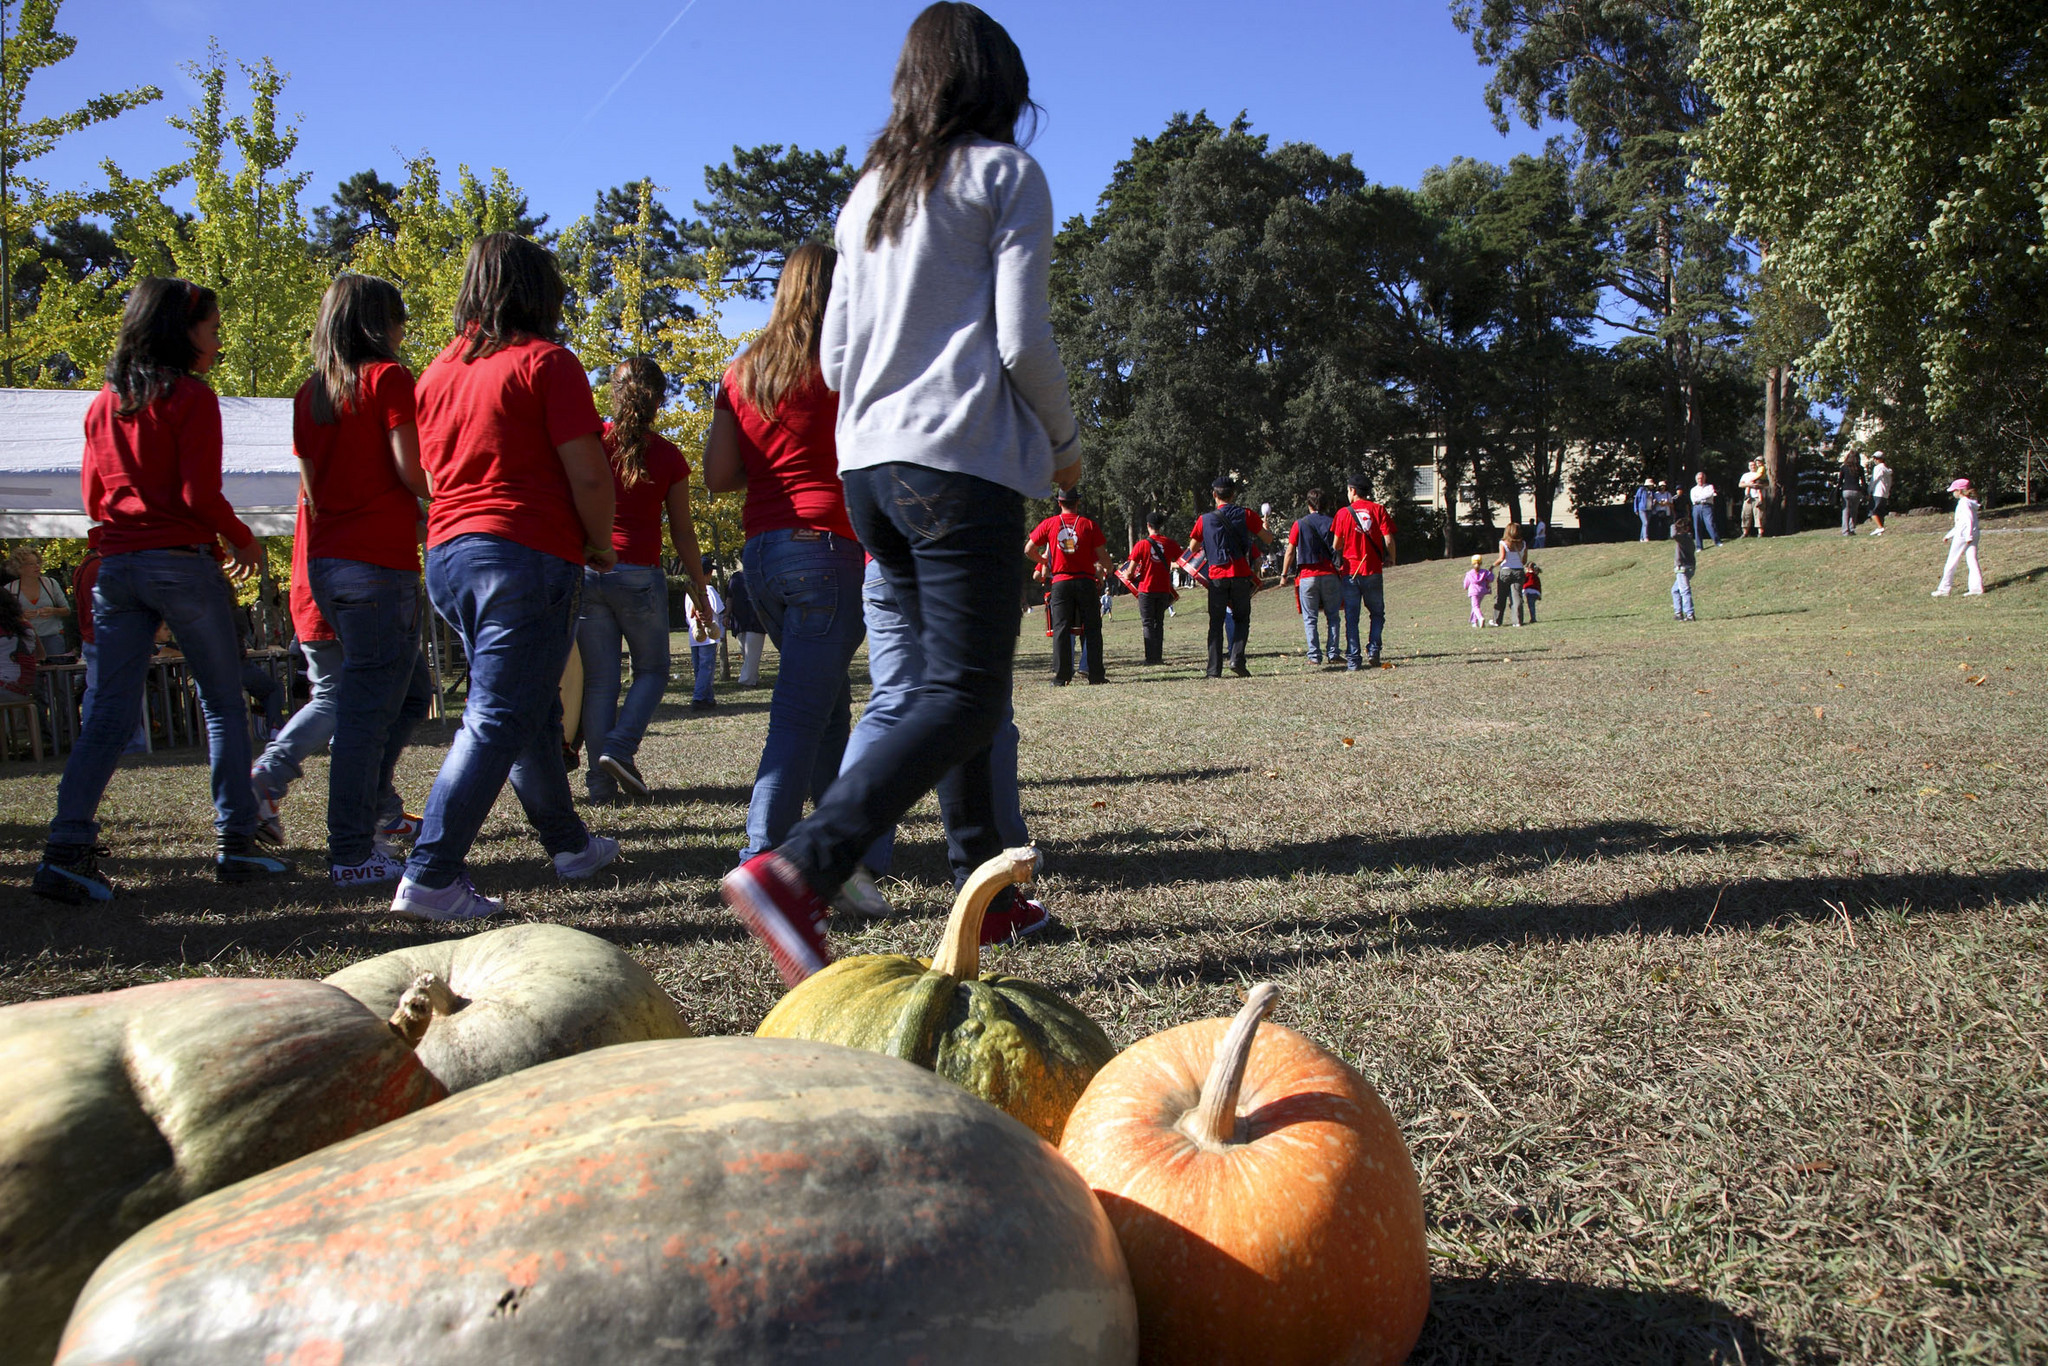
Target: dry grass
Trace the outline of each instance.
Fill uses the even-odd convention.
[[[1358,1062],[1400,1118],[1423,1172],[1438,1281],[1419,1361],[2016,1361],[2048,1358],[2048,800],[2039,738],[2048,731],[2048,534],[1987,538],[1988,597],[1929,601],[1940,550],[1922,517],[1881,542],[1817,535],[1703,551],[1697,626],[1669,621],[1667,546],[1548,551],[1545,623],[1529,630],[1469,631],[1452,564],[1407,566],[1390,575],[1389,672],[1311,673],[1285,602],[1262,596],[1254,612],[1254,679],[1205,683],[1197,617],[1170,622],[1166,668],[1137,666],[1134,615],[1113,619],[1109,688],[1043,688],[1043,638],[1027,630],[1018,697],[1027,815],[1048,862],[1044,894],[1072,931],[1004,953],[1003,966],[1065,990],[1121,1040],[1232,1007],[1240,986],[1262,976],[1283,984],[1282,1017]],[[0,926],[0,999],[15,1000],[200,973],[316,974],[423,936],[304,880],[282,896],[200,881],[208,812],[203,769],[183,757],[123,769],[105,808],[128,896],[97,913],[53,915],[11,886]],[[733,692],[713,718],[666,709],[642,757],[660,798],[596,817],[633,855],[616,884],[570,891],[555,885],[507,799],[478,849],[479,878],[523,915],[566,921],[616,940],[654,968],[700,1032],[750,1030],[777,995],[773,974],[715,903],[714,880],[731,861],[764,719],[766,694]],[[930,947],[945,894],[929,804],[909,822],[895,893],[909,913],[840,938],[843,953]],[[53,797],[54,771],[0,767],[0,823],[23,874]],[[308,841],[320,830],[318,765],[287,820]],[[437,737],[409,758],[408,788],[422,792],[436,760]]]

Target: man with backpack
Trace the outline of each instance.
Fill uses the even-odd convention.
[[[1384,507],[1369,498],[1369,479],[1364,473],[1353,474],[1346,485],[1350,503],[1334,518],[1333,535],[1336,549],[1344,563],[1343,586],[1347,671],[1355,671],[1363,665],[1379,666],[1385,617],[1383,568],[1395,563],[1395,528]],[[1369,616],[1369,640],[1361,661],[1359,621],[1362,606]]]
[[[1026,552],[1035,564],[1044,561],[1049,567],[1049,613],[1055,648],[1055,686],[1066,686],[1074,675],[1073,628],[1078,625],[1084,638],[1086,680],[1091,684],[1106,683],[1099,590],[1100,577],[1115,570],[1099,525],[1079,512],[1079,492],[1074,487],[1059,490],[1057,511],[1034,528],[1026,542]]]
[[[1215,508],[1197,518],[1188,540],[1201,544],[1209,586],[1209,620],[1206,676],[1220,679],[1223,665],[1226,611],[1234,618],[1235,628],[1229,643],[1230,670],[1241,678],[1250,674],[1244,662],[1251,600],[1258,579],[1252,559],[1255,545],[1261,549],[1274,545],[1274,537],[1266,531],[1261,515],[1234,503],[1235,482],[1227,476],[1211,482]]]
[[[1323,511],[1324,491],[1313,487],[1306,496],[1310,511],[1291,526],[1281,573],[1284,582],[1298,572],[1297,594],[1306,634],[1307,656],[1311,663],[1336,662],[1339,650],[1338,621],[1344,598],[1342,580],[1333,542],[1333,518]],[[1319,618],[1327,622],[1327,654],[1319,635]]]
[[[1172,567],[1182,556],[1183,546],[1162,533],[1166,514],[1155,511],[1147,516],[1148,535],[1134,543],[1127,559],[1126,583],[1132,590],[1140,614],[1145,664],[1163,663],[1163,624],[1170,605],[1178,596],[1173,586]]]

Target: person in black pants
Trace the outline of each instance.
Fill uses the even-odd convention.
[[[1127,559],[1129,575],[1126,581],[1132,588],[1140,614],[1145,664],[1163,664],[1163,628],[1168,608],[1177,596],[1173,585],[1172,568],[1182,557],[1184,547],[1163,533],[1165,513],[1155,511],[1147,517],[1148,535],[1134,544]]]
[[[1235,481],[1221,476],[1211,483],[1215,507],[1196,520],[1188,540],[1202,545],[1206,576],[1209,580],[1209,616],[1207,677],[1221,678],[1224,653],[1224,619],[1227,611],[1234,617],[1236,627],[1229,642],[1230,670],[1241,678],[1250,674],[1244,660],[1249,631],[1250,605],[1258,574],[1252,559],[1254,547],[1269,548],[1275,543],[1259,514],[1235,503]]]
[[[1033,529],[1024,547],[1033,563],[1048,562],[1050,582],[1050,620],[1054,638],[1055,686],[1065,686],[1074,675],[1073,627],[1078,623],[1082,630],[1090,685],[1106,682],[1103,657],[1100,582],[1102,574],[1114,572],[1115,565],[1106,552],[1106,541],[1097,523],[1080,513],[1078,489],[1060,489],[1057,511]]]

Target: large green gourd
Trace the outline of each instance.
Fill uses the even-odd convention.
[[[428,1021],[429,982],[407,996],[396,1019],[389,1023],[337,988],[304,980],[197,979],[0,1008],[0,1327],[0,1366],[47,1366],[78,1292],[102,1257],[147,1223],[205,1194],[426,1106],[447,1094],[412,1049]]]
[[[1070,1111],[1094,1074],[1116,1054],[1113,1043],[1082,1012],[1049,989],[1019,978],[979,972],[978,936],[988,903],[1002,888],[1031,881],[1037,870],[1036,849],[1013,849],[975,870],[959,893],[939,948],[930,961],[902,955],[868,955],[836,961],[784,996],[757,1029],[758,1036],[813,1039],[886,1054],[926,1067],[982,1097],[1056,1145]]]

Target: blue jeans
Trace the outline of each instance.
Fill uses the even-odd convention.
[[[805,800],[820,801],[838,773],[849,733],[851,700],[849,665],[865,634],[860,605],[863,555],[860,545],[828,533],[783,529],[748,538],[742,553],[744,571],[754,606],[779,650],[780,665],[772,694],[768,730],[748,811],[743,859],[777,847],[801,818]],[[698,672],[699,696],[710,696],[710,667]]]
[[[1645,507],[1637,510],[1641,526],[1640,540],[1647,541],[1651,539],[1651,511]]]
[[[97,686],[98,674],[98,651],[96,641],[81,641],[81,656],[85,666],[85,700],[81,706],[89,706],[90,696]],[[129,754],[147,753],[150,749],[147,730],[146,701],[145,713],[140,716],[134,733],[123,752]]]
[[[1343,602],[1342,575],[1319,575],[1297,579],[1297,595],[1305,630],[1308,659],[1318,663],[1326,657],[1334,662],[1339,652],[1338,624]],[[1318,621],[1319,615],[1327,621],[1327,649],[1319,638]]]
[[[1691,511],[1696,544],[1704,546],[1710,538],[1717,548],[1721,543],[1716,526],[1713,506],[1708,503],[1693,503]]]
[[[1346,640],[1346,663],[1355,668],[1362,663],[1359,638],[1359,627],[1361,606],[1366,610],[1369,620],[1368,654],[1374,656],[1380,654],[1385,616],[1383,574],[1376,573],[1365,576],[1344,575],[1342,579]]]
[[[343,650],[339,640],[301,641],[299,646],[306,659],[311,696],[290,718],[255,761],[252,777],[258,797],[281,798],[301,776],[304,759],[328,747],[336,728],[335,696],[343,668]],[[378,801],[377,816],[385,821],[402,813],[403,802],[387,779]],[[421,682],[430,688],[432,679],[423,676]]]
[[[525,813],[549,854],[581,851],[589,833],[575,812],[564,761],[559,691],[575,624],[584,568],[500,537],[477,533],[456,537],[427,551],[426,580],[431,602],[460,638],[469,666],[469,688],[461,725],[439,770],[423,816],[423,826],[406,868],[407,877],[428,888],[447,887],[463,874],[467,854],[508,777]]]
[[[925,794],[937,788],[952,868],[972,868],[1002,852],[1004,841],[994,794],[991,745],[1010,697],[1025,571],[1023,497],[1011,489],[972,476],[904,461],[845,471],[844,482],[852,524],[894,591],[922,651],[925,680],[902,717],[867,749],[859,763],[840,774],[810,817],[798,824],[779,848],[820,894],[833,896],[879,837]]]
[[[243,656],[235,627],[233,590],[210,555],[165,548],[105,556],[94,590],[95,645],[98,658],[97,683],[87,700],[79,737],[68,759],[59,787],[57,814],[48,833],[51,843],[89,844],[98,840],[97,808],[124,748],[133,736],[158,625],[168,623],[187,662],[206,721],[217,834],[238,839],[254,833],[258,810],[251,782],[248,716],[241,683]]]
[[[1675,616],[1689,617],[1694,616],[1694,604],[1690,584],[1690,574],[1679,570],[1675,575],[1671,593]]]
[[[351,867],[371,857],[382,795],[391,790],[396,764],[431,701],[430,670],[418,645],[418,575],[354,560],[322,557],[308,561],[309,582],[317,605],[336,633],[344,653],[341,675],[334,692],[335,716],[329,775],[329,862]]]
[[[908,714],[924,676],[924,658],[917,636],[901,609],[895,593],[877,563],[868,564],[862,590],[868,647],[871,692],[846,748],[840,772],[851,770],[885,734]],[[1008,704],[991,746],[991,778],[995,785],[995,816],[1004,845],[1014,848],[1029,843],[1017,781],[1019,734]],[[892,865],[895,829],[892,825],[870,848],[860,861],[875,874],[886,874]],[[973,869],[954,868],[956,884]]]
[[[632,760],[666,689],[670,662],[670,625],[667,580],[661,566],[619,565],[608,574],[586,569],[583,582],[582,613],[576,629],[584,668],[583,733],[590,762],[585,784],[593,799],[608,799],[616,795],[616,782],[595,761],[603,755]],[[620,706],[620,653],[622,639],[632,661],[633,681]]]
[[[691,643],[693,702],[715,702],[713,690],[717,665],[718,642],[713,641]]]

